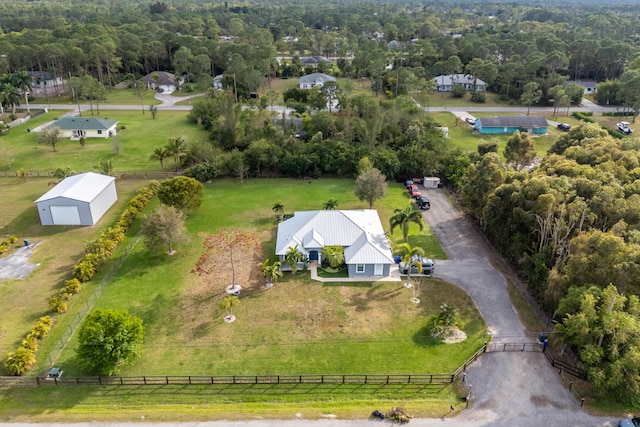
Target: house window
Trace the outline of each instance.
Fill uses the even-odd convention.
[[[102,130],[97,130],[97,134],[100,135],[102,134]]]
[[[356,267],[356,272],[359,273],[364,273],[365,269],[365,265],[363,264],[357,264]]]

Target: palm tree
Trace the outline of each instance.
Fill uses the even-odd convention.
[[[297,245],[290,247],[285,257],[285,262],[287,263],[293,274],[297,274],[296,273],[299,267],[298,267],[297,263],[303,261],[303,255],[298,248],[299,244],[295,244]]]
[[[408,243],[408,237],[409,227],[411,223],[417,224],[422,231],[424,225],[422,213],[416,209],[415,209],[413,205],[410,205],[403,210],[397,207],[394,211],[394,215],[390,219],[391,232],[393,232],[396,227],[400,226],[402,230],[404,243]]]
[[[30,91],[32,79],[30,75],[25,71],[17,71],[11,75],[12,82],[13,86],[22,91],[25,99],[28,114],[30,114],[30,108],[28,99]]]
[[[10,83],[0,82],[0,104],[2,108],[2,116],[4,122],[4,117],[5,109],[12,105],[14,114],[16,105],[19,105],[20,97],[18,92],[14,86]]]
[[[326,202],[324,204],[323,209],[326,210],[334,210],[338,207],[338,203],[337,199],[333,198],[331,198]]]
[[[162,170],[164,171],[164,164],[163,166],[164,159],[168,158],[172,155],[169,152],[167,147],[163,147],[159,147],[155,148],[151,156],[150,155],[150,160],[155,161],[159,161],[161,165]]]
[[[169,142],[165,147],[170,155],[173,157],[175,163],[176,171],[178,171],[178,168],[181,161],[187,154],[186,141],[181,137],[169,138]]]
[[[263,275],[268,282],[264,285],[268,288],[271,288],[276,282],[278,278],[282,278],[283,274],[280,268],[281,264],[281,261],[276,261],[272,264],[270,264],[270,260],[266,259],[263,263],[258,264],[261,270],[261,274]]]
[[[458,309],[451,305],[447,303],[442,303],[439,308],[439,312],[433,316],[432,321],[431,328],[431,332],[435,334],[440,335],[447,333],[459,323],[459,313]]]
[[[272,209],[277,216],[277,218],[279,222],[283,220],[284,212],[284,205],[280,202],[276,202],[272,207]]]
[[[234,295],[227,295],[221,302],[219,307],[224,310],[228,314],[224,317],[226,321],[230,321],[236,320],[232,310],[240,304],[240,301],[238,297]]]
[[[330,267],[335,269],[341,266],[345,261],[344,252],[344,248],[340,246],[325,246],[322,250],[322,254],[327,260]]]
[[[422,264],[418,258],[424,257],[424,250],[419,247],[412,247],[407,243],[403,243],[397,246],[395,253],[400,256],[402,261],[403,265],[407,267],[407,282],[405,283],[410,283],[411,275],[411,268],[414,264],[417,268],[420,273],[422,270]]]

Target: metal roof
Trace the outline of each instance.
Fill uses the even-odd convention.
[[[108,186],[116,179],[113,177],[90,172],[80,174],[65,178],[65,179],[34,202],[36,203],[60,197],[85,202],[91,202]]]
[[[542,116],[529,116],[519,115],[517,116],[507,116],[485,117],[476,119],[476,128],[483,127],[514,127],[531,128],[548,127],[548,123],[546,118]]]
[[[61,117],[46,128],[52,128],[57,127],[63,130],[108,130],[118,123],[117,121],[113,120],[94,118],[70,117]]]
[[[276,245],[276,255],[286,255],[291,247],[299,244],[299,251],[304,254],[309,254],[304,245],[310,243],[309,249],[317,249],[317,245],[320,241],[325,246],[341,246],[345,248],[345,260],[349,263],[363,263],[374,264],[394,262],[390,246],[376,210],[362,209],[364,210],[335,210],[301,211],[295,212],[293,217],[279,224]]]
[[[455,84],[463,84],[465,85],[474,83],[474,77],[468,74],[452,74],[450,75],[441,75],[432,79],[437,84],[435,85],[451,86]],[[483,86],[487,83],[480,79],[476,79],[476,86]]]
[[[328,81],[336,81],[336,78],[325,74],[323,73],[313,73],[308,75],[302,76],[300,78],[300,83],[315,83],[320,80],[323,84],[327,82]]]

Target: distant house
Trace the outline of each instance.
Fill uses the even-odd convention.
[[[335,82],[337,78],[321,73],[314,73],[300,77],[299,81],[300,89],[310,89],[316,86],[322,87],[326,82],[331,81]]]
[[[213,88],[217,90],[222,90],[223,88],[223,80],[224,76],[225,75],[222,74],[214,76],[213,83]]]
[[[529,116],[519,115],[517,116],[502,116],[477,118],[474,126],[474,130],[482,134],[512,134],[518,131],[538,135],[547,134],[548,128],[548,123],[545,117],[541,116]]]
[[[176,90],[181,82],[177,79],[175,75],[171,73],[162,71],[156,71],[146,75],[141,79],[150,89],[154,90],[161,89],[165,92],[170,93]]]
[[[473,76],[466,74],[452,74],[450,75],[442,75],[438,76],[433,79],[436,85],[436,91],[441,92],[452,92],[454,85],[462,85],[467,90],[474,90],[474,80]],[[478,92],[486,90],[486,82],[480,79],[475,79],[476,91]]]
[[[584,89],[584,93],[585,95],[594,94],[596,93],[597,86],[597,82],[595,81],[579,80],[572,81],[578,84],[582,86]],[[573,83],[570,80],[568,83]]]
[[[295,212],[293,217],[282,222],[278,226],[276,246],[276,254],[283,263],[290,248],[296,247],[308,261],[321,261],[323,246],[340,246],[344,248],[345,263],[347,264],[349,277],[384,276],[389,276],[391,267],[394,263],[391,249],[386,235],[376,210],[331,210],[299,211]]]
[[[52,75],[48,72],[44,71],[42,73],[38,71],[27,71],[27,74],[32,77],[31,86],[34,88],[46,88],[62,85],[63,82],[61,77]]]
[[[303,66],[310,66],[314,68],[317,68],[320,63],[325,63],[330,66],[333,64],[332,61],[323,56],[309,56],[307,57],[301,57],[300,60]]]
[[[94,225],[117,200],[117,195],[114,177],[99,174],[91,172],[72,176],[65,179],[35,201],[40,217],[42,225]]]
[[[116,127],[118,122],[113,120],[94,118],[70,117],[62,117],[46,127],[48,129],[56,127],[62,129],[62,136],[74,139],[83,137],[88,138],[106,138],[117,135]]]

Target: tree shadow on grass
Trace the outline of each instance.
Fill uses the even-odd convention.
[[[429,325],[425,325],[418,330],[412,337],[413,342],[417,345],[424,347],[432,347],[443,344],[441,339],[434,338],[431,334],[429,330],[430,329]]]
[[[370,289],[362,294],[355,294],[350,297],[350,301],[344,304],[346,305],[355,307],[356,311],[365,311],[369,309],[369,305],[373,302],[388,301],[394,299],[397,295],[405,290],[403,286],[399,285],[395,288],[389,289],[382,284],[375,284],[369,283]]]

